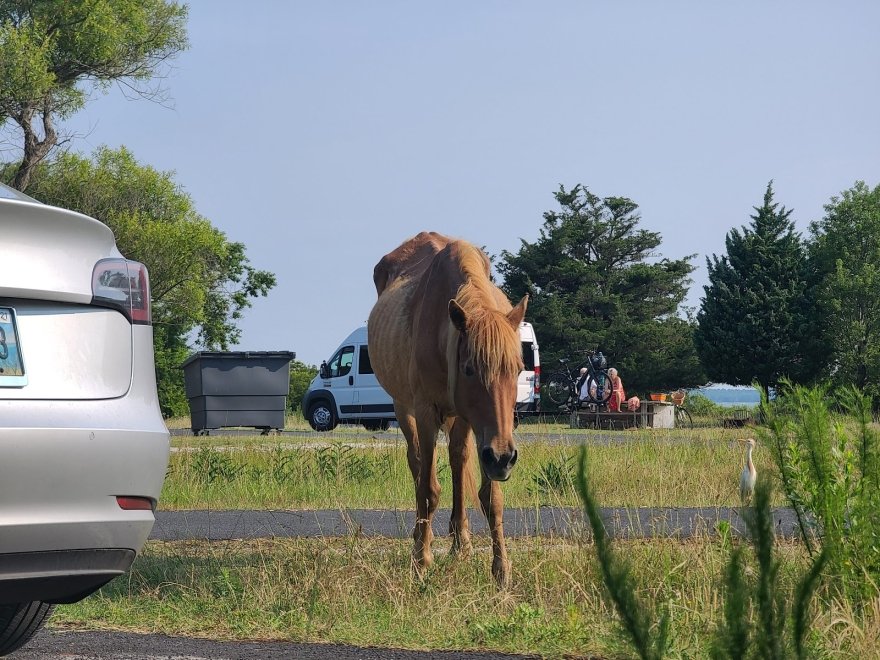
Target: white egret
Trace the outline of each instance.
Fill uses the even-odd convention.
[[[746,444],[746,463],[740,476],[739,489],[741,501],[744,507],[750,503],[753,494],[757,476],[757,472],[752,459],[752,452],[756,445],[756,441],[752,438],[738,440]]]

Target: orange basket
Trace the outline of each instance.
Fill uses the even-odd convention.
[[[667,397],[666,393],[650,393],[649,396],[651,401],[660,402],[665,402]]]

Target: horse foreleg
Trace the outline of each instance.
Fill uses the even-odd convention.
[[[469,460],[471,453],[471,430],[469,425],[460,418],[456,418],[449,435],[449,457],[452,481],[452,512],[450,520],[449,529],[452,539],[452,552],[465,557],[470,555],[472,548],[469,526],[466,508],[466,496],[472,495],[474,490],[473,477],[470,471]]]
[[[433,539],[432,520],[439,502],[440,485],[436,475],[436,446],[438,427],[433,410],[418,411],[416,415],[420,455],[419,476],[416,488],[416,523],[413,535],[414,540],[413,559],[417,571],[422,572],[434,562],[431,547]]]
[[[479,494],[482,509],[487,519],[491,534],[493,554],[492,574],[500,588],[508,588],[510,581],[511,566],[507,556],[503,527],[503,495],[498,481],[490,480],[481,467],[482,479]]]

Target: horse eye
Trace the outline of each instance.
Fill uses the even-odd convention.
[[[465,365],[464,370],[464,374],[468,377],[472,377],[475,373],[475,372],[474,368],[470,365]]]

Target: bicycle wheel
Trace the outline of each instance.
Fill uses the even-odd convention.
[[[677,405],[675,408],[675,428],[693,428],[693,423],[692,416],[686,408]]]
[[[587,377],[586,388],[588,395],[588,400],[593,403],[600,405],[606,405],[611,398],[612,392],[610,379],[605,375],[600,372],[598,380],[591,375]]]
[[[567,374],[561,372],[557,372],[552,374],[542,385],[542,390],[545,392],[548,399],[552,404],[558,407],[567,403],[572,395],[572,391],[571,380]]]

